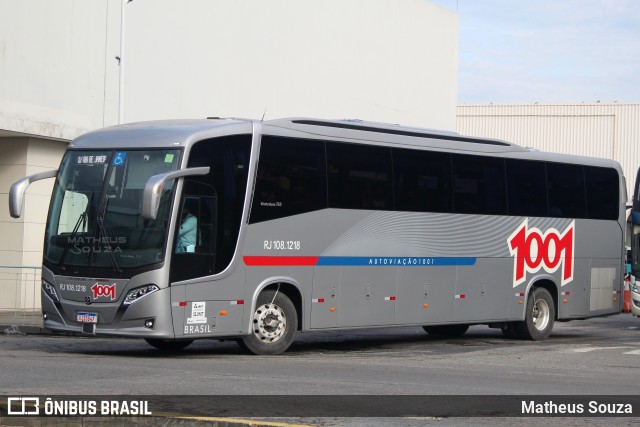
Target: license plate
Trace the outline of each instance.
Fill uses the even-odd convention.
[[[98,317],[97,313],[80,312],[76,312],[76,321],[80,323],[97,323],[97,317]]]

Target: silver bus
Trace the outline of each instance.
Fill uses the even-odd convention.
[[[13,185],[10,195],[11,215],[20,217],[25,189],[34,180],[55,177],[44,241],[42,284],[42,310],[45,328],[54,331],[139,337],[160,349],[182,349],[196,339],[235,339],[249,353],[280,354],[290,346],[297,332],[416,325],[435,335],[460,336],[472,325],[482,324],[501,329],[508,338],[540,340],[548,337],[555,322],[619,313],[621,308],[626,194],[621,168],[615,161],[540,152],[497,140],[468,137],[453,133],[355,121],[332,121],[303,118],[262,121],[217,119],[164,121],[115,126],[86,134],[71,142],[58,170],[27,177]]]

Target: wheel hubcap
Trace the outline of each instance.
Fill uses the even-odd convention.
[[[535,302],[532,313],[532,317],[533,323],[536,329],[540,331],[544,330],[547,326],[549,322],[549,317],[550,313],[549,306],[545,300],[540,299]]]
[[[286,317],[284,311],[280,307],[275,304],[264,304],[257,308],[253,317],[253,330],[256,337],[262,341],[272,343],[277,341],[284,336],[286,329]]]

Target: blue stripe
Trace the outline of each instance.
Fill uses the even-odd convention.
[[[635,226],[636,225],[640,224],[640,212],[636,211],[633,211],[632,214],[632,222]]]
[[[318,260],[317,266],[391,266],[410,267],[414,266],[418,267],[431,266],[470,266],[476,263],[476,257],[333,257],[321,256]]]

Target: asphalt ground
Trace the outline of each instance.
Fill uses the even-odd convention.
[[[301,334],[288,357],[291,365],[300,360],[307,366],[330,356],[372,362],[381,358],[393,362],[401,352],[406,359],[408,353],[415,352],[417,357],[427,350],[430,364],[440,360],[444,368],[447,360],[460,356],[472,363],[497,352],[511,351],[517,358],[527,343],[503,341],[498,331],[475,327],[469,338],[459,342],[425,339],[407,330],[377,330],[375,335],[359,332]],[[239,427],[244,426],[324,426],[362,427],[367,426],[389,427],[406,426],[481,426],[538,425],[543,424],[569,426],[637,425],[639,420],[635,418],[502,418],[480,417],[467,418],[407,417],[402,418],[334,417],[274,418],[189,417],[182,413],[165,412],[142,418],[43,418],[5,417],[0,419],[0,425],[72,425],[134,425]],[[634,393],[633,378],[640,378],[623,360],[630,360],[640,354],[640,320],[626,314],[556,325],[552,339],[537,347],[539,355],[569,352],[577,357],[575,361],[586,364],[604,358],[626,368],[619,375],[626,378],[625,386],[619,386],[622,393]],[[77,354],[92,357],[98,356],[113,359],[131,356],[143,357],[152,351],[136,340],[117,340],[93,341],[68,337],[55,340],[61,343],[71,339],[79,349],[62,351],[62,356]],[[9,341],[27,343],[37,339],[28,335],[42,335],[43,342],[56,338],[45,338],[48,333],[42,327],[38,312],[28,313],[0,312],[0,330],[6,335],[16,335]],[[241,356],[233,343],[201,342],[191,350],[188,360],[218,358],[232,361]],[[99,346],[100,350],[92,350],[84,344],[90,341]],[[30,348],[35,351],[45,343]],[[53,352],[60,353],[56,347]]]

